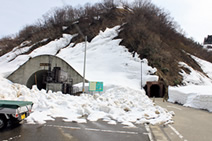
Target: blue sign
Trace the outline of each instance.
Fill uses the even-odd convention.
[[[103,82],[89,82],[89,91],[96,91],[100,92],[103,91]]]

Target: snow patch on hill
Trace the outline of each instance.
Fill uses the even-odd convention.
[[[103,81],[105,85],[110,84],[125,86],[136,88],[141,88],[141,72],[143,76],[143,87],[146,83],[146,81],[157,81],[159,76],[153,75],[158,69],[148,66],[148,61],[145,59],[143,59],[142,68],[142,72],[141,69],[141,61],[138,56],[132,57],[132,54],[128,52],[128,51],[125,47],[120,45],[121,39],[113,39],[118,36],[120,26],[115,27],[110,29],[108,28],[103,32],[101,31],[92,41],[87,43],[87,50],[86,73],[86,79],[93,81]],[[74,67],[82,76],[83,72],[84,54],[85,43],[80,43],[74,46],[72,44],[68,47],[61,50],[57,55],[58,57],[62,58]]]

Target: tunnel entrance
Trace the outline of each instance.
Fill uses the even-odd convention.
[[[144,89],[145,89],[146,93],[149,97],[163,97],[165,92],[164,89],[164,87],[162,83],[155,81],[157,82],[147,82],[147,84]]]
[[[47,72],[47,70],[40,70],[31,75],[27,82],[27,85],[26,86],[31,89],[33,85],[37,85],[37,87],[39,90],[44,89],[46,89],[46,85],[45,81]]]
[[[151,86],[150,89],[150,97],[160,97],[160,86],[156,84],[155,84]]]
[[[27,82],[26,86],[31,89],[33,85],[36,85],[39,90],[43,89],[48,91],[49,90],[53,91],[54,92],[61,91],[63,93],[67,93],[72,94],[72,87],[73,83],[72,79],[68,76],[68,73],[64,71],[59,67],[55,67],[51,70],[53,71],[45,70],[40,70],[32,74],[29,78]]]

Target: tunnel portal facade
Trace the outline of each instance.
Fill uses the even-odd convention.
[[[145,87],[146,94],[150,97],[158,97],[156,98],[160,97],[164,97],[165,93],[165,87],[163,83],[156,81],[152,82],[147,82],[147,85]]]
[[[25,85],[29,88],[32,88],[33,85],[37,85],[38,89],[43,89],[55,91],[62,89],[65,92],[71,93],[71,85],[79,83],[83,81],[83,77],[65,61],[62,59],[56,56],[48,55],[42,55],[30,59],[10,75],[9,74],[8,79],[15,83],[17,83]]]

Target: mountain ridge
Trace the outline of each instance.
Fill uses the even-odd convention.
[[[101,30],[105,30],[107,27],[111,28],[118,25],[121,25],[119,35],[114,39],[121,39],[120,45],[124,45],[133,56],[137,53],[141,59],[146,58],[148,59],[150,65],[157,68],[157,74],[160,78],[163,81],[168,85],[182,85],[183,78],[180,72],[184,71],[189,73],[189,69],[179,66],[179,62],[184,62],[196,70],[204,74],[204,72],[198,64],[189,54],[193,55],[208,61],[212,63],[212,57],[211,53],[204,50],[202,46],[191,39],[189,39],[179,32],[174,22],[167,13],[150,2],[145,1],[132,5],[125,4],[121,7],[119,7],[110,1],[105,1],[105,2],[92,5],[86,5],[83,7],[77,9],[70,6],[65,8],[55,10],[51,16],[46,16],[43,22],[38,24],[25,27],[16,38],[4,38],[0,40],[0,46],[3,50],[1,56],[24,42],[29,41],[28,45],[34,46],[31,51],[37,48],[45,45],[52,41],[59,39],[64,33],[73,35],[77,35],[72,39],[72,43],[76,44],[84,40],[78,32],[73,22],[78,20],[78,25],[82,31],[83,34],[87,36],[89,43]],[[44,42],[40,42],[45,39],[47,40]],[[25,53],[30,53],[30,49],[29,51]]]

